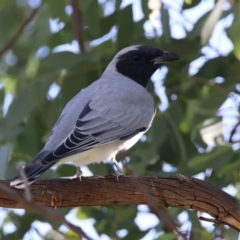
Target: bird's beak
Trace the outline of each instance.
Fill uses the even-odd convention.
[[[164,54],[163,55],[152,60],[156,66],[156,64],[162,64],[177,60],[180,58],[177,54],[170,52],[164,51]]]

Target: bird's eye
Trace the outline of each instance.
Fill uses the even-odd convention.
[[[142,57],[140,56],[142,55],[136,54],[132,56],[132,60],[135,62],[137,62],[141,61]]]

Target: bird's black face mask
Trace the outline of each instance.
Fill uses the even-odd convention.
[[[116,66],[117,71],[122,74],[130,78],[138,83],[144,87],[148,86],[147,85],[149,80],[155,71],[159,68],[165,63],[179,59],[179,56],[173,53],[162,51],[156,48],[145,46],[140,46],[135,50],[129,51],[119,57]]]

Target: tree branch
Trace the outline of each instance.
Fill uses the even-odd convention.
[[[5,52],[14,47],[14,46],[18,40],[19,38],[22,34],[25,27],[35,16],[39,8],[35,8],[37,9],[32,10],[31,14],[27,17],[20,27],[10,40],[8,42],[0,51],[0,59],[5,53]]]
[[[88,240],[92,240],[91,239],[81,228],[74,225],[69,222],[55,211],[51,208],[39,205],[32,201],[25,199],[25,198],[24,194],[20,194],[15,190],[1,183],[0,184],[0,189],[1,195],[2,193],[5,198],[14,199],[18,199],[18,203],[20,203],[22,207],[23,208],[32,210],[40,214],[44,215],[57,222],[61,224],[63,224],[74,232],[80,237],[83,237]],[[26,194],[25,190],[24,193]]]
[[[184,177],[182,174],[175,177],[152,177],[148,176],[142,177],[134,177],[130,176],[120,177],[118,182],[115,176],[97,177],[82,177],[82,182],[76,179],[39,180],[30,186],[31,195],[34,202],[38,204],[56,208],[65,207],[88,206],[102,206],[111,205],[134,204],[148,204],[148,200],[145,195],[141,190],[142,186],[146,189],[153,202],[155,202],[161,206],[181,208],[188,209],[192,209],[208,213],[214,218],[213,223],[217,225],[222,224],[226,224],[234,228],[239,231],[240,229],[240,212],[239,214],[240,201],[223,191],[215,188],[209,184],[197,179]],[[15,197],[13,198],[1,191],[0,198],[0,206],[11,208],[25,208],[25,205]],[[24,190],[16,190],[23,198],[25,194]],[[5,185],[9,186],[9,181],[0,181]]]
[[[70,0],[70,4],[72,7],[72,14],[71,14],[74,31],[75,37],[78,43],[80,51],[83,53],[86,51],[85,46],[83,39],[83,33],[84,25],[83,20],[82,13],[78,5],[78,1],[76,0]]]

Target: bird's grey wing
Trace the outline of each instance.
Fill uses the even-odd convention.
[[[126,140],[143,131],[146,131],[150,124],[154,115],[154,106],[149,106],[147,109],[140,105],[136,107],[135,105],[131,103],[126,106],[124,103],[114,107],[114,104],[99,104],[93,101],[89,101],[85,106],[81,112],[74,128],[71,132],[54,151],[42,160],[42,164],[50,164],[68,156],[91,149],[116,140]]]

